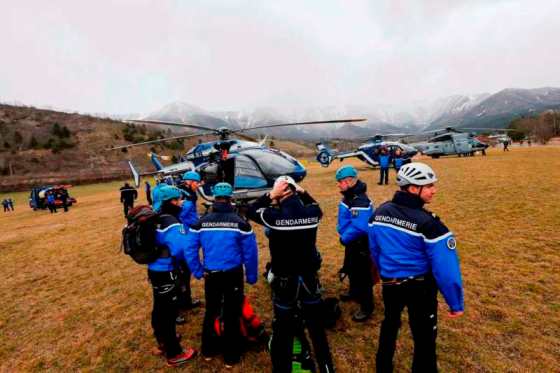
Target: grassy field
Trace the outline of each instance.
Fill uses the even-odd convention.
[[[560,253],[560,147],[512,148],[509,153],[491,149],[487,157],[427,159],[439,175],[438,193],[431,207],[456,234],[464,278],[466,311],[463,318],[452,320],[445,318],[446,305],[441,300],[438,342],[439,365],[442,372],[539,372],[558,371],[560,364]],[[26,205],[27,193],[12,194],[16,199],[16,212],[0,214],[0,256],[2,305],[0,309],[0,371],[68,370],[103,371],[125,370],[144,371],[165,370],[164,360],[149,353],[154,344],[149,323],[151,292],[144,269],[119,251],[120,230],[124,223],[118,192],[119,182],[72,188],[79,203],[67,213],[32,212]],[[319,201],[325,214],[319,233],[318,245],[325,259],[321,274],[327,297],[336,295],[344,289],[335,276],[344,256],[335,231],[337,205],[339,198],[333,178],[338,162],[326,169],[310,161],[309,175],[303,184]],[[376,286],[376,315],[365,324],[354,324],[350,318],[356,304],[342,304],[344,316],[329,336],[336,366],[339,372],[372,372],[382,312],[382,303]],[[377,205],[391,197],[396,188],[391,172],[392,186],[376,186],[378,172],[352,161],[361,171],[360,177],[370,185],[369,195]],[[245,288],[256,309],[269,327],[272,315],[268,288],[260,278],[256,286]],[[188,314],[188,324],[178,327],[186,344],[199,347],[203,309]],[[395,358],[397,371],[409,371],[412,347],[409,329],[404,323]],[[255,351],[244,355],[241,365],[242,372],[270,371],[268,353]],[[222,361],[205,362],[197,359],[186,365],[185,370],[206,372],[221,371]],[[269,258],[266,241],[257,227],[262,269]],[[194,295],[203,299],[202,282],[193,281]]]

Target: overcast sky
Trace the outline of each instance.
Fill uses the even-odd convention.
[[[20,101],[26,104],[47,105],[86,112],[125,113],[148,112],[174,101],[184,101],[209,109],[238,109],[264,105],[303,105],[404,103],[441,97],[453,94],[492,93],[508,87],[530,88],[546,86],[560,87],[560,7],[557,0],[471,0],[304,1],[298,0],[266,1],[167,1],[161,0],[69,1],[4,1],[0,8],[0,101]]]

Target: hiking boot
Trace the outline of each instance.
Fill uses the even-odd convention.
[[[175,367],[181,365],[185,363],[196,356],[196,350],[192,349],[193,348],[189,348],[185,350],[180,354],[175,356],[176,357],[168,358],[167,361],[167,365],[171,367]]]
[[[175,321],[176,324],[178,325],[182,325],[186,323],[186,321],[184,317],[182,316],[178,316]]]
[[[197,299],[193,299],[191,302],[183,307],[184,310],[190,310],[201,306],[202,304],[202,302],[201,301]]]
[[[362,322],[367,320],[371,317],[372,313],[373,312],[366,312],[360,309],[352,316],[352,320],[358,322]]]

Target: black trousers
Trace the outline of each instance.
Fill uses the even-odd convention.
[[[397,335],[401,325],[401,313],[406,306],[408,310],[409,322],[414,342],[414,351],[412,367],[412,372],[420,372],[424,373],[437,372],[436,351],[437,323],[437,288],[432,277],[427,276],[425,280],[412,280],[397,284],[383,284],[383,297],[385,308],[385,317],[382,323],[379,342],[379,346],[376,359],[377,372],[393,372],[393,366],[392,362],[396,344]]]
[[[134,202],[129,202],[131,203],[125,202],[123,204],[124,216],[126,217],[128,214],[129,209],[132,209],[134,205]]]
[[[350,288],[350,293],[359,303],[363,312],[368,313],[373,312],[374,304],[372,266],[367,240],[362,241],[345,247],[345,261],[344,266],[347,270]]]
[[[284,277],[276,276],[271,285],[273,297],[274,317],[272,328],[273,332],[271,343],[271,356],[273,368],[273,372],[278,373],[291,372],[292,364],[292,352],[294,336],[301,334],[301,322],[307,328],[312,342],[314,352],[320,372],[335,372],[323,322],[322,312],[323,304],[320,292],[320,286],[316,273],[305,276],[290,276]]]
[[[188,308],[192,303],[192,296],[190,283],[191,277],[191,273],[188,267],[184,262],[179,262],[179,269],[177,273],[178,299],[178,305],[180,309]]]
[[[243,270],[241,266],[228,271],[208,272],[205,275],[205,292],[206,310],[203,323],[202,342],[201,350],[204,356],[215,356],[222,350],[224,358],[225,364],[236,364],[240,361],[242,342],[240,328],[241,309],[244,295],[244,285]],[[215,332],[214,325],[216,318],[221,315],[223,322],[223,335],[220,339]]]
[[[380,167],[380,177],[379,184],[388,184],[388,180],[389,168],[382,167],[381,169]]]
[[[52,213],[56,213],[57,211],[56,205],[53,203],[51,204],[47,204],[48,207],[50,212]]]
[[[148,270],[148,276],[153,289],[153,303],[152,318],[151,322],[155,337],[158,343],[165,351],[167,358],[174,357],[182,352],[182,348],[176,336],[176,326],[175,322],[178,314],[177,303],[177,299],[176,276],[171,272],[160,272]]]

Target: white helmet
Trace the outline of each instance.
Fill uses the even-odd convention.
[[[291,185],[295,187],[297,187],[297,185],[295,181],[292,177],[285,175],[283,176],[279,176],[275,181],[274,186],[275,186],[281,182],[285,182],[289,185]]]
[[[425,164],[418,162],[414,162],[403,165],[400,169],[397,176],[397,184],[400,186],[413,185],[422,186],[434,183],[438,180],[432,168]]]

